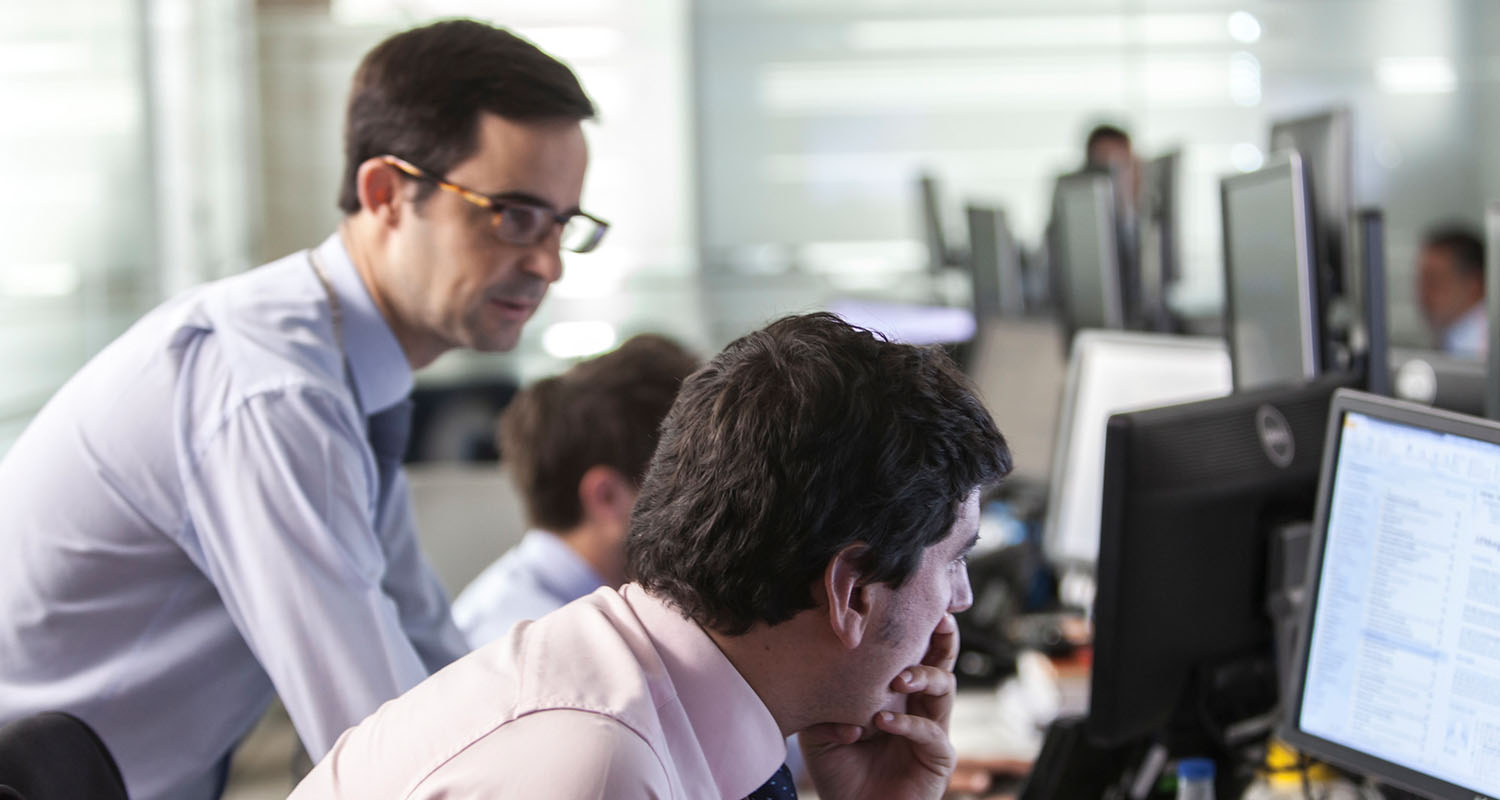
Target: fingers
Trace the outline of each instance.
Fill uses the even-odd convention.
[[[955,617],[950,613],[945,613],[935,629],[930,641],[929,648],[921,663],[925,666],[936,667],[950,673],[955,667],[959,649],[959,640],[958,627]]]
[[[906,669],[892,682],[891,690],[908,695],[907,712],[933,721],[946,731],[951,716],[953,695],[956,690],[956,679],[953,673],[935,667],[919,666]]]
[[[957,763],[956,754],[945,729],[935,721],[921,716],[888,712],[881,712],[874,717],[875,727],[886,733],[903,738],[912,743],[912,751],[919,761],[934,772],[944,775],[951,774]]]
[[[952,672],[929,666],[917,666],[906,669],[894,679],[891,686],[892,690],[908,694],[922,694],[935,697],[951,694],[956,690],[956,677]]]

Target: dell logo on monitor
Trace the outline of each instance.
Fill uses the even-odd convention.
[[[1283,414],[1273,406],[1263,405],[1257,410],[1256,417],[1257,429],[1262,446],[1269,460],[1278,467],[1285,468],[1290,467],[1295,455],[1295,442],[1291,428]]]

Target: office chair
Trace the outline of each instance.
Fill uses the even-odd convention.
[[[122,777],[116,764],[103,742],[88,725],[74,716],[61,712],[44,712],[0,726],[0,800],[71,800],[75,798],[92,798],[98,800],[128,800]]]

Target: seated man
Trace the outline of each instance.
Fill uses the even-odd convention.
[[[737,341],[686,381],[669,415],[633,514],[627,546],[631,585],[597,591],[466,656],[351,729],[294,792],[292,798],[692,798],[789,797],[784,737],[796,732],[820,798],[939,798],[957,762],[947,734],[958,645],[954,615],[972,602],[964,559],[977,540],[979,495],[1011,469],[1008,448],[965,377],[939,349],[891,343],[825,313],[785,318]]]
[[[473,647],[481,646],[502,636],[519,620],[535,619],[605,585],[617,588],[625,581],[625,536],[636,494],[658,440],[658,432],[682,382],[700,365],[697,359],[670,339],[644,334],[631,339],[615,351],[577,365],[561,375],[547,378],[521,391],[501,415],[498,436],[502,464],[521,497],[530,530],[518,544],[491,565],[466,588],[453,605],[454,619]]]
[[[1484,245],[1478,234],[1461,225],[1434,228],[1424,236],[1418,257],[1417,270],[1417,297],[1422,314],[1432,330],[1441,350],[1458,356],[1483,357],[1487,350],[1488,323],[1485,299],[1485,262]]]

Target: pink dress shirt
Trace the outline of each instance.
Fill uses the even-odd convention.
[[[470,798],[721,798],[739,800],[764,783],[785,760],[786,746],[777,725],[759,697],[698,625],[633,584],[616,591],[605,587],[533,622],[518,624],[508,635],[452,664],[348,730],[288,800],[415,798],[459,800]]]

